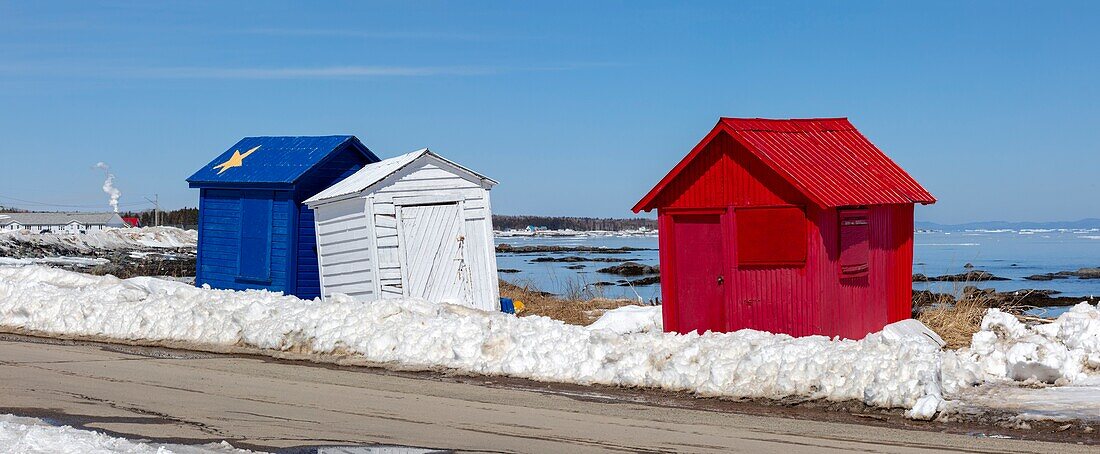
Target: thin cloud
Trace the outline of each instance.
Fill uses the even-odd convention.
[[[413,66],[331,66],[327,67],[243,68],[215,67],[180,67],[150,68],[127,71],[128,76],[147,78],[204,79],[303,79],[336,78],[391,77],[463,76],[489,75],[500,73],[499,69],[492,67],[464,66],[447,67]]]
[[[321,29],[293,29],[271,28],[251,28],[253,29],[233,30],[226,31],[226,33],[250,35],[307,37],[337,37],[405,40],[428,39],[482,41],[496,38],[484,35],[435,31],[420,31],[416,30],[394,31],[361,30]]]
[[[580,63],[523,67],[509,66],[474,65],[454,66],[403,66],[365,65],[301,67],[226,67],[204,66],[154,67],[124,67],[104,65],[79,66],[68,64],[12,64],[0,66],[0,73],[32,75],[146,79],[226,79],[249,80],[310,79],[340,79],[400,77],[467,76],[483,76],[510,73],[567,71],[585,68],[616,66],[610,63]]]

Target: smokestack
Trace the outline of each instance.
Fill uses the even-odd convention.
[[[105,172],[106,178],[101,189],[109,196],[109,204],[113,209],[115,213],[119,213],[118,205],[118,201],[121,195],[121,191],[114,186],[114,180],[115,176],[111,173],[110,174],[109,166],[103,162],[98,162],[94,167],[101,169]]]

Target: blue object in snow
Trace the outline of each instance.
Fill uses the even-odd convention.
[[[353,135],[313,137],[248,137],[241,140],[187,179],[190,187],[200,189],[197,263],[195,284],[225,289],[266,289],[310,299],[320,296],[320,287],[313,212],[301,202],[379,159]]]
[[[500,302],[501,311],[508,314],[515,314],[515,310],[513,301],[511,298],[507,298],[501,297]]]

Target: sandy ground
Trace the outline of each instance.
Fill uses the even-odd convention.
[[[6,334],[0,341],[0,412],[47,418],[57,422],[129,437],[180,442],[229,441],[240,447],[281,451],[313,445],[389,444],[491,452],[755,452],[788,454],[818,452],[1095,452],[1096,446],[1076,444],[1082,440],[1066,434],[1067,444],[990,438],[989,432],[967,435],[934,431],[935,425],[916,424],[913,431],[883,424],[887,417],[873,415],[860,425],[858,415],[845,415],[851,422],[805,420],[798,411],[782,417],[763,414],[750,404],[741,407],[724,405],[717,401],[616,391],[609,389],[557,386],[435,374],[413,374],[358,367],[346,367],[156,348],[39,340]],[[677,401],[711,402],[700,406]]]

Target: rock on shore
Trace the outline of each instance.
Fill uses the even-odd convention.
[[[968,282],[991,281],[1006,281],[1011,279],[996,276],[986,271],[978,270],[974,270],[963,273],[935,276],[927,276],[920,273],[914,274],[912,280],[915,282]]]
[[[1076,271],[1062,271],[1054,273],[1049,273],[1033,275],[1025,277],[1026,280],[1041,281],[1048,281],[1058,279],[1068,279],[1074,277],[1081,279],[1100,279],[1100,267],[1094,267],[1092,268],[1081,268]]]
[[[659,274],[659,268],[655,266],[646,265],[633,262],[626,262],[618,265],[596,270],[601,273],[614,274],[624,276],[637,276],[655,274]]]

